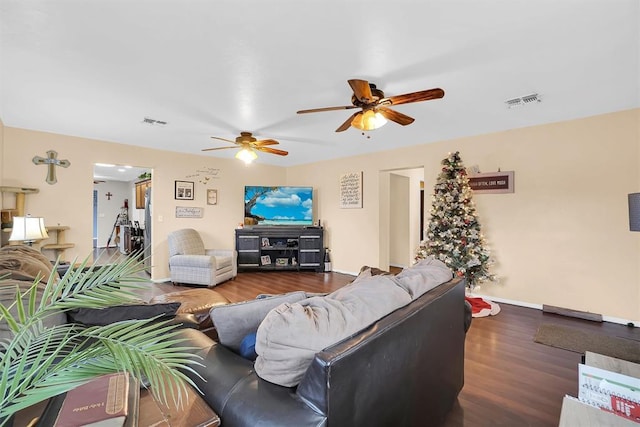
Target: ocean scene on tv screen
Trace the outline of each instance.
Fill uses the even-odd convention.
[[[313,223],[312,205],[313,187],[276,186],[272,187],[260,186],[245,186],[245,225],[309,225]]]

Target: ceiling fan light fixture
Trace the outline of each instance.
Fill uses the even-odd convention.
[[[377,129],[385,125],[387,122],[386,118],[379,112],[370,109],[365,111],[362,113],[357,115],[352,121],[352,126],[364,131],[368,131]]]
[[[252,163],[257,157],[257,155],[254,150],[251,149],[251,148],[245,147],[236,153],[235,158],[236,158],[243,161],[247,165]]]

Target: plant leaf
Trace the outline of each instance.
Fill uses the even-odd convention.
[[[193,354],[196,349],[182,345],[183,339],[177,336],[180,325],[154,319],[122,321],[105,326],[89,327],[71,324],[44,326],[48,317],[61,311],[87,307],[96,308],[140,302],[135,292],[145,280],[138,273],[144,269],[143,261],[134,256],[121,263],[111,263],[103,266],[91,265],[87,258],[75,268],[76,260],[62,277],[58,279],[56,270],[47,278],[46,285],[35,280],[26,292],[17,291],[15,301],[8,306],[0,304],[0,320],[5,320],[13,334],[12,338],[0,340],[0,418],[83,384],[99,375],[125,370],[140,380],[144,376],[151,382],[153,395],[165,402],[172,398],[178,403],[185,392],[186,384],[196,385],[184,372],[195,372],[192,366],[199,364],[200,357]],[[17,318],[9,312],[14,304],[18,313]]]

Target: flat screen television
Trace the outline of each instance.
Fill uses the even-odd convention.
[[[313,187],[281,186],[245,186],[244,195],[244,225],[259,226],[280,226],[284,225],[305,226],[313,224]]]

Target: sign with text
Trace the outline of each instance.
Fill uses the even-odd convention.
[[[348,173],[340,176],[340,208],[363,208],[362,197],[362,172],[356,172],[354,173]]]
[[[203,208],[199,207],[182,207],[178,206],[176,209],[176,218],[203,218]]]
[[[514,172],[511,171],[504,172],[482,173],[472,175],[468,177],[470,186],[474,193],[514,193]]]

